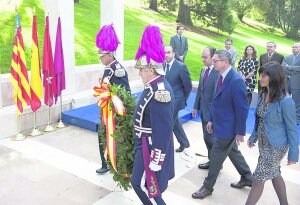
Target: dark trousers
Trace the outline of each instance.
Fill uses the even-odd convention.
[[[296,111],[296,116],[297,124],[300,124],[300,89],[291,89],[291,91],[292,97],[295,103]]]
[[[141,148],[137,148],[135,151],[135,155],[133,169],[131,180],[131,184],[134,190],[141,201],[142,201],[143,205],[151,205],[153,204],[146,193],[141,187],[141,186],[145,186],[145,184],[142,184],[141,185],[144,172],[144,166],[142,149]],[[164,205],[166,204],[162,198],[161,196],[153,198],[158,205]]]
[[[178,119],[178,114],[180,110],[179,109],[175,107],[174,109],[173,122],[174,122],[173,129],[174,134],[181,147],[185,147],[186,148],[190,146],[188,139],[182,126]]]
[[[252,101],[252,93],[247,93],[248,104],[250,108],[250,106]]]
[[[227,157],[227,155],[241,176],[241,179],[250,179],[251,177],[251,171],[243,156],[239,150],[236,142],[234,137],[234,139],[233,139],[229,141],[222,141],[218,139],[216,139],[216,141],[213,146],[210,158],[208,175],[205,179],[203,185],[204,187],[212,192],[217,179],[218,175],[223,164],[223,163]]]
[[[102,163],[102,168],[107,168],[107,165],[106,160],[104,156],[104,152],[105,148],[103,143],[102,140],[102,136],[100,134],[100,127],[98,133],[98,138],[99,150],[100,156]]]
[[[288,76],[287,79],[288,93],[293,96],[292,97],[295,103],[296,109],[296,114],[297,124],[300,124],[300,89],[293,89],[291,85],[291,81],[290,78],[292,77]]]
[[[208,154],[208,159],[210,159],[211,153],[212,147],[213,149],[213,144],[214,144],[216,139],[215,138],[213,134],[209,134],[207,131],[206,127],[207,123],[207,121],[206,121],[201,117],[202,122],[203,136],[205,144],[207,148]]]

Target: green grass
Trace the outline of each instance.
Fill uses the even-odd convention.
[[[100,26],[100,5],[99,7],[100,1],[98,0],[91,0],[82,2],[78,1],[81,3],[74,5],[75,21],[75,65],[81,65],[99,63],[99,59],[97,54],[97,50],[95,44],[95,38],[99,30]]]
[[[170,37],[175,34],[176,24],[176,12],[172,13],[163,9],[159,12],[155,12],[146,8],[148,6],[140,6],[139,0],[133,0],[129,1],[125,1],[125,23],[124,40],[124,56],[125,60],[134,59],[144,28],[149,24],[159,25],[165,45],[170,43]],[[75,5],[75,55],[76,65],[95,64],[100,62],[96,53],[97,49],[95,45],[95,37],[100,27],[100,0],[88,0]],[[293,41],[284,37],[282,32],[276,30],[271,33],[267,32],[267,26],[249,19],[245,19],[248,25],[240,23],[235,17],[237,24],[234,33],[230,36],[234,41],[234,47],[238,50],[240,59],[246,45],[251,44],[257,48],[259,55],[265,52],[265,44],[269,41],[274,41],[278,43],[277,51],[285,55],[290,54]],[[200,71],[203,66],[201,59],[201,53],[203,48],[207,46],[212,46],[220,49],[224,49],[224,40],[229,37],[227,33],[223,33],[213,28],[205,28],[201,25],[196,23],[196,27],[186,28],[184,35],[188,38],[189,50],[186,59],[186,63],[190,71],[193,80],[198,80]],[[12,10],[8,12],[1,12],[1,17],[0,25],[1,33],[0,44],[1,48],[0,53],[0,64],[1,72],[6,74],[9,70],[11,59],[11,46],[13,41],[14,25],[14,14]],[[27,64],[29,66],[31,46],[31,9],[34,4],[29,0],[24,0],[19,9],[23,28],[24,40],[26,44],[26,50]],[[39,26],[39,39],[40,47],[42,46],[44,17],[42,0],[34,2],[40,2],[36,7]]]
[[[31,52],[31,46],[32,40],[31,36],[32,22],[32,9],[35,8],[37,18],[38,26],[38,33],[40,53],[41,55],[42,53],[44,29],[44,9],[43,0],[36,0],[33,2],[29,0],[23,0],[18,7],[18,11],[21,23],[22,29],[23,38],[25,47],[26,63],[28,70],[30,70]],[[1,30],[0,39],[0,73],[8,73],[11,65],[12,49],[15,31],[15,6],[14,1],[10,1],[14,3],[7,4],[8,0],[0,0],[0,10],[1,14],[0,21],[0,32]]]

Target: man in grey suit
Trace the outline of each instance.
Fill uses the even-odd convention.
[[[171,46],[165,46],[165,58],[166,62],[164,65],[164,69],[166,74],[165,77],[170,84],[173,90],[175,103],[173,117],[173,125],[174,123],[173,131],[180,145],[180,147],[174,151],[178,152],[182,152],[184,149],[189,147],[190,145],[189,141],[183,129],[181,124],[179,123],[178,116],[179,111],[183,109],[186,105],[186,101],[192,89],[192,84],[189,72],[186,65],[179,61],[174,58],[175,54]]]
[[[212,47],[205,47],[202,52],[202,62],[204,63],[205,67],[201,72],[198,87],[197,93],[194,104],[194,108],[192,111],[192,116],[197,117],[198,110],[201,110],[201,115],[200,115],[202,123],[202,128],[204,141],[206,145],[208,153],[208,159],[210,159],[211,150],[215,141],[214,135],[208,133],[206,127],[209,117],[214,94],[215,93],[216,85],[219,75],[215,69],[212,63],[212,57],[215,53],[216,49]],[[205,162],[207,163],[199,164],[198,169],[209,169],[209,162]]]
[[[188,42],[186,37],[182,36],[184,29],[184,27],[180,25],[178,26],[177,27],[177,34],[170,39],[170,44],[175,52],[175,58],[182,62],[184,62],[188,49]]]
[[[233,49],[232,44],[233,46],[233,40],[230,38],[229,38],[225,40],[225,49],[230,53],[231,57],[231,66],[235,68],[235,65],[238,54],[237,50]]]
[[[288,90],[295,102],[296,108],[297,125],[298,124],[300,124],[300,43],[295,43],[292,47],[292,54],[288,56],[284,57],[282,64],[283,67],[286,74],[287,80]]]

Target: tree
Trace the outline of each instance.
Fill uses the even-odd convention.
[[[74,3],[79,3],[79,0],[74,0]]]
[[[195,13],[195,18],[207,26],[213,26],[224,32],[226,32],[230,34],[233,32],[235,25],[234,20],[233,22],[233,17],[229,8],[229,0],[197,0],[195,6],[191,7],[191,11]]]
[[[150,0],[149,4],[149,8],[155,11],[158,11],[158,6],[157,8],[158,3],[157,0]]]
[[[231,3],[232,8],[237,12],[237,15],[240,21],[244,23],[243,18],[248,12],[250,12],[253,7],[254,3],[254,0],[232,0]]]
[[[171,11],[175,11],[177,7],[177,3],[176,0],[161,0],[159,3],[159,5],[163,7],[164,8],[166,8]]]
[[[272,26],[280,28],[286,35],[286,37],[297,39],[299,38],[300,22],[300,1],[298,0],[267,0],[263,3],[268,6],[266,6],[260,7],[258,2],[260,1],[256,0],[255,3],[256,6],[260,11],[265,18],[265,21],[271,25]]]
[[[178,16],[176,21],[177,23],[181,23],[186,25],[193,26],[193,24],[191,19],[191,15],[190,8],[185,2],[185,0],[180,0],[179,5]]]

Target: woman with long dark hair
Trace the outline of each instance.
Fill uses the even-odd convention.
[[[285,77],[282,67],[279,63],[273,61],[262,66],[260,70],[260,82],[261,88],[259,95],[258,105],[256,109],[256,117],[254,130],[248,141],[248,146],[251,148],[258,139],[259,155],[257,166],[253,174],[253,178],[252,187],[247,200],[246,205],[252,205],[257,203],[263,192],[265,180],[271,180],[281,205],[288,205],[285,183],[281,175],[280,164],[284,156],[288,151],[288,165],[297,163],[299,156],[299,142],[296,124],[296,113],[293,99],[289,96],[287,96]]]
[[[244,53],[244,55],[240,60],[238,64],[238,71],[244,80],[245,83],[247,88],[247,92],[248,102],[250,106],[252,99],[252,94],[255,88],[256,82],[256,76],[259,64],[257,57],[257,52],[255,48],[251,45],[247,45],[245,48]]]

